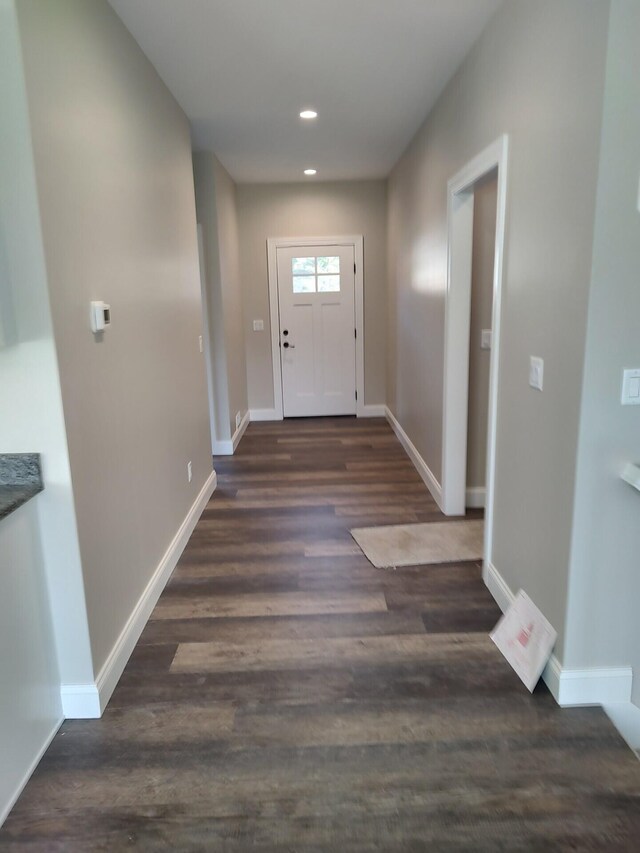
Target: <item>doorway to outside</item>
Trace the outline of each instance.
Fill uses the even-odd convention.
[[[492,560],[496,443],[496,427],[500,341],[501,303],[506,207],[508,138],[505,134],[474,158],[448,182],[448,273],[445,318],[445,340],[442,474],[442,510],[447,515],[464,515],[467,503],[467,480],[469,421],[469,396],[472,266],[474,235],[474,208],[475,192],[481,182],[493,174],[497,174],[495,236],[490,339],[488,406],[487,418],[484,559],[483,574],[486,579]]]
[[[363,327],[363,237],[328,238],[272,238],[268,240],[269,294],[275,410],[278,418],[347,415],[360,414],[364,404]]]

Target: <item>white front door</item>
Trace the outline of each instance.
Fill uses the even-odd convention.
[[[278,247],[277,252],[279,315],[284,417],[356,414],[355,292],[354,249],[352,245],[316,246]]]

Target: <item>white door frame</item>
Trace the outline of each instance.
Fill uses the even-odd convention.
[[[360,417],[364,416],[364,275],[364,269],[363,235],[324,237],[267,238],[268,275],[273,383],[275,420],[283,420],[283,399],[280,351],[280,332],[277,267],[277,249],[304,246],[316,247],[338,245],[353,246],[356,269],[355,274],[355,313],[356,345],[356,415]]]
[[[210,425],[210,432],[212,455],[216,455],[216,448],[217,440],[216,436],[215,413],[214,373],[211,355],[211,340],[209,315],[209,300],[206,281],[206,267],[202,224],[197,222],[197,235],[201,291],[202,311],[203,350],[205,359]]]
[[[490,363],[485,520],[485,539],[484,572],[491,561],[493,532],[497,410],[499,382],[499,359],[501,336],[501,305],[506,212],[508,136],[504,134],[464,166],[448,183],[448,262],[445,319],[444,395],[443,406],[442,491],[442,510],[447,515],[465,515],[467,443],[469,350],[474,184],[497,167],[497,202],[492,319],[492,343]]]

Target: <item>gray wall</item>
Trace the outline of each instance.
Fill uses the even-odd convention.
[[[467,446],[467,488],[486,488],[487,437],[489,392],[490,350],[481,349],[481,334],[483,329],[491,329],[492,323],[493,288],[497,201],[497,177],[494,175],[478,183],[474,190],[471,308],[470,321],[468,439]]]
[[[17,7],[22,40],[44,246],[73,481],[94,671],[100,670],[159,563],[212,469],[204,360],[197,343],[201,331],[201,304],[190,137],[187,119],[106,0],[19,0]],[[112,306],[112,325],[100,341],[89,329],[89,302],[101,298]],[[187,461],[193,462],[193,482],[187,482]]]
[[[202,227],[207,304],[210,333],[211,359],[214,381],[214,395],[215,437],[218,441],[230,439],[234,435],[236,413],[245,414],[248,409],[241,284],[240,279],[240,252],[235,184],[212,152],[196,152],[193,157],[198,219]]]
[[[390,283],[388,397],[392,410],[437,478],[441,477],[444,308],[447,256],[447,180],[501,133],[509,133],[510,143],[504,281],[503,328],[498,409],[494,549],[494,564],[513,591],[523,586],[560,633],[558,649],[562,650],[565,621],[578,422],[580,403],[608,24],[609,3],[577,0],[511,0],[499,9],[394,170],[390,178],[389,245]],[[545,358],[545,391],[539,394],[528,387],[529,355]]]
[[[640,494],[618,478],[626,462],[640,462],[640,407],[621,407],[620,398],[623,368],[640,367],[640,213],[637,206],[640,165],[640,53],[637,46],[640,33],[640,5],[634,0],[615,0],[612,5],[598,189],[580,433],[566,653],[566,664],[576,667],[626,665],[634,666],[634,702],[640,705],[640,620],[637,613],[640,600]]]
[[[237,193],[241,251],[241,274],[243,295],[249,405],[251,409],[272,409],[274,405],[270,330],[266,240],[270,237],[316,237],[364,234],[365,404],[385,403],[386,315],[386,183],[382,181],[357,182],[239,185]],[[253,319],[264,319],[264,332],[252,332]]]

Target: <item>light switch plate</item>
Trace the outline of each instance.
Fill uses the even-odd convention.
[[[492,346],[492,329],[481,329],[481,349],[486,350],[490,350]]]
[[[544,366],[544,361],[542,358],[530,356],[530,364],[529,383],[532,388],[541,391],[543,390]]]
[[[625,369],[623,372],[623,380],[621,401],[622,405],[640,405],[640,369]]]
[[[263,331],[264,329],[264,321],[261,319],[255,319],[257,320],[253,320],[253,331]]]

